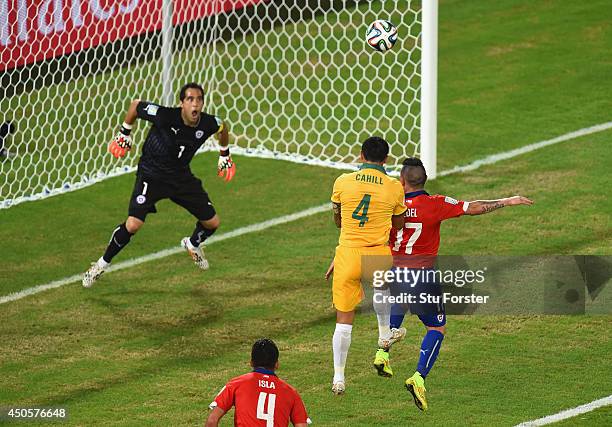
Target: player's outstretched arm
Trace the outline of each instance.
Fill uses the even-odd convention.
[[[233,178],[236,172],[236,164],[232,161],[229,150],[229,130],[226,123],[224,122],[217,134],[217,138],[219,142],[219,147],[220,153],[218,163],[218,177],[224,177],[225,181],[228,182]]]
[[[221,418],[225,415],[225,411],[218,407],[214,407],[216,408],[213,408],[206,422],[205,427],[217,427]]]
[[[137,107],[140,102],[141,102],[140,99],[136,99],[131,102],[131,103],[129,107],[124,119],[124,123],[128,124],[130,126],[134,124],[137,118]]]
[[[229,143],[229,129],[226,122],[223,122],[221,130],[216,134],[216,136],[218,140],[221,151],[222,150],[228,149]]]
[[[501,208],[508,206],[527,205],[531,205],[534,203],[529,199],[518,195],[516,196],[494,200],[481,200],[471,201],[466,212],[467,215],[479,215],[489,213]]]
[[[123,124],[121,126],[120,130],[110,143],[108,149],[109,152],[117,159],[124,157],[131,148],[132,144],[132,140],[130,134],[137,117],[137,107],[140,101],[137,99],[132,101],[125,116]]]

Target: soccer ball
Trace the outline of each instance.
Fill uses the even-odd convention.
[[[366,41],[372,48],[381,52],[385,52],[393,47],[397,39],[397,28],[390,22],[386,20],[375,20],[368,28],[366,35]]]

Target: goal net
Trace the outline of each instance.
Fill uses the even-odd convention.
[[[388,168],[396,170],[405,156],[420,155],[422,111],[421,94],[422,21],[421,1],[321,0],[152,0],[89,0],[0,0],[0,43],[1,61],[0,124],[6,124],[0,156],[0,207],[7,208],[18,203],[68,191],[134,170],[148,126],[140,122],[133,133],[135,149],[119,162],[107,152],[107,143],[116,133],[131,99],[139,98],[168,105],[178,104],[178,88],[188,81],[200,82],[205,90],[205,110],[224,118],[230,127],[233,153],[345,168],[356,165],[362,140],[371,135],[381,135],[392,144]],[[398,27],[398,40],[394,48],[384,54],[373,50],[365,43],[365,30],[375,19],[387,19]],[[215,149],[214,141],[207,141],[201,152]]]

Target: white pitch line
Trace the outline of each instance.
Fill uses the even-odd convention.
[[[484,158],[476,160],[469,164],[461,166],[456,166],[450,169],[438,173],[439,177],[445,176],[456,173],[463,172],[472,171],[479,168],[484,165],[488,165],[496,163],[502,160],[509,159],[548,146],[580,137],[591,134],[607,130],[612,128],[612,121],[581,129],[550,139],[530,144],[516,149],[488,156]]]
[[[482,158],[464,166],[458,166],[438,173],[439,177],[474,170],[484,165],[488,165],[545,147],[554,144],[612,128],[612,121],[582,129],[547,140],[535,143],[516,149]],[[237,229],[230,232],[211,237],[207,242],[209,244],[249,233],[259,231],[280,224],[289,222],[325,211],[329,208],[328,203],[295,213],[283,216],[259,223]],[[82,275],[75,275],[69,277],[0,297],[0,304],[20,299],[46,290],[60,287],[64,285],[80,281]],[[111,266],[108,271],[115,271],[127,268],[153,260],[163,258],[180,252],[182,248],[175,247],[130,260]]]
[[[207,245],[251,233],[256,232],[278,225],[287,223],[326,211],[331,211],[330,203],[317,206],[291,214],[282,216],[258,223],[239,228],[225,233],[213,236],[206,241]],[[30,295],[69,284],[82,281],[82,274],[77,274],[66,278],[30,288],[0,297],[0,304],[18,300]],[[185,251],[180,247],[174,247],[122,262],[108,268],[107,272],[117,271],[135,266],[150,261],[167,257]]]
[[[585,413],[589,412],[601,407],[612,405],[612,395],[605,397],[580,406],[570,409],[562,411],[558,413],[531,421],[527,421],[517,425],[516,427],[533,427],[546,425],[561,421]]]

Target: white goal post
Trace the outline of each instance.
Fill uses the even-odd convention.
[[[420,156],[430,179],[435,179],[437,175],[437,76],[438,0],[423,0],[422,17],[423,25],[422,34],[422,55],[421,68],[422,72],[421,95],[421,111]]]
[[[200,82],[205,90],[205,110],[226,119],[231,129],[232,153],[349,169],[356,166],[361,142],[368,136],[380,135],[392,143],[388,170],[397,174],[403,158],[418,155],[424,160],[430,179],[436,177],[437,0],[110,0],[0,0],[0,126],[5,123],[0,150],[0,209],[81,188],[111,177],[134,171],[148,125],[139,122],[133,133],[135,148],[124,160],[117,161],[106,151],[108,142],[116,132],[131,99],[139,98],[170,105],[178,104],[178,89],[188,81]],[[365,43],[365,30],[375,19],[387,19],[398,27],[398,42],[386,53],[376,52]],[[214,141],[208,141],[200,152],[215,150]]]

